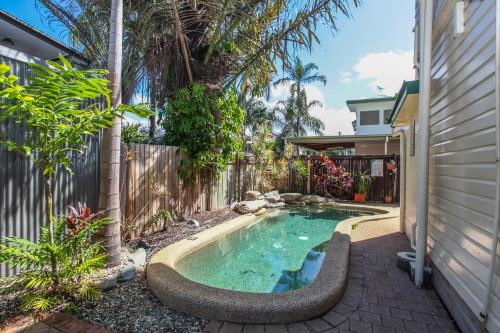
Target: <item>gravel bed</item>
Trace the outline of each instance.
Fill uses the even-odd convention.
[[[74,314],[81,319],[107,328],[117,333],[124,332],[169,332],[176,333],[199,332],[208,321],[188,314],[178,312],[165,306],[152,294],[147,283],[144,270],[139,270],[135,278],[131,281],[117,285],[116,287],[103,293],[103,297],[96,301],[87,301],[77,306]],[[128,248],[134,250],[141,239],[149,244],[148,259],[161,249],[171,244],[240,215],[226,208],[214,211],[197,213],[190,217],[200,222],[200,227],[195,229],[188,226],[181,222],[169,227],[163,231],[127,243]],[[0,327],[13,322],[20,322],[23,318],[22,313],[19,309],[19,299],[14,294],[0,296]]]
[[[115,332],[199,332],[207,322],[206,320],[194,317],[184,313],[180,313],[165,306],[154,296],[150,290],[143,273],[130,282],[122,284],[104,293],[104,297],[98,301],[92,302],[86,302],[76,309],[75,315],[81,319],[107,328]]]

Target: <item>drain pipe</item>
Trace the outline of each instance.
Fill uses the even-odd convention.
[[[400,193],[399,191],[400,199],[400,233],[405,233],[405,223],[406,201],[406,138],[404,130],[401,129],[393,133],[393,137],[394,136],[398,135],[400,139],[400,162],[398,171],[400,179]]]
[[[498,0],[496,3],[496,55],[495,78],[495,87],[496,119],[496,189],[494,226],[492,234],[492,241],[490,251],[491,255],[485,292],[484,297],[483,305],[481,310],[480,317],[483,321],[486,321],[489,308],[491,301],[490,295],[494,278],[497,254],[498,237],[500,226],[500,144],[500,66],[500,4]]]
[[[424,280],[424,270],[427,247],[427,230],[428,208],[428,186],[429,164],[429,129],[430,107],[431,69],[432,43],[433,7],[433,0],[420,0],[420,53],[421,61],[419,87],[420,91],[419,102],[419,124],[420,128],[419,139],[418,180],[417,215],[417,237],[415,283],[417,287],[422,287]]]

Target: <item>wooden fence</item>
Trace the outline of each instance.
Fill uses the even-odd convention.
[[[124,192],[122,196],[123,207],[122,212],[127,222],[136,226],[135,230],[130,234],[130,238],[135,238],[143,232],[144,226],[158,210],[165,209],[169,211],[175,219],[182,219],[191,215],[196,212],[207,211],[225,207],[238,200],[246,189],[241,173],[251,166],[238,163],[228,165],[218,181],[211,184],[203,184],[199,179],[192,185],[185,187],[178,175],[178,168],[183,156],[177,151],[177,147],[160,145],[129,144],[125,155],[124,162],[126,166]],[[161,223],[152,230],[162,228]]]

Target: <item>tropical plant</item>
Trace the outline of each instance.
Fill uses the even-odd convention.
[[[301,48],[311,50],[314,45],[320,41],[315,29],[319,26],[325,26],[333,32],[337,29],[336,23],[339,15],[350,17],[350,4],[356,6],[361,2],[357,0],[284,0],[248,1],[207,0],[192,1],[183,0],[125,0],[123,84],[124,100],[128,103],[141,84],[146,84],[145,93],[149,98],[153,109],[162,107],[168,95],[192,82],[211,84],[221,87],[229,82],[238,82],[243,86],[249,86],[255,95],[261,94],[277,71],[275,63],[279,63],[288,69],[293,61],[293,51]],[[76,47],[83,50],[96,66],[106,66],[109,29],[107,23],[111,12],[110,1],[98,0],[37,0],[46,7],[49,18],[65,25]]]
[[[373,177],[368,174],[370,172],[367,170],[363,171],[360,171],[355,175],[356,179],[357,187],[357,193],[367,196],[368,193],[371,187],[373,181]]]
[[[148,130],[144,127],[137,123],[131,124],[126,124],[122,126],[121,133],[121,138],[122,142],[129,144],[133,143],[144,144],[148,142],[149,138]]]
[[[112,222],[106,225],[105,229],[100,232],[100,236],[105,239],[105,246],[108,257],[108,266],[113,267],[119,265],[121,260],[121,233],[120,229],[121,219],[120,190],[119,178],[120,173],[121,145],[121,118],[114,117],[111,127],[104,129],[102,143],[100,166],[100,178],[99,209],[107,212]],[[107,65],[109,72],[109,84],[111,92],[110,104],[112,108],[117,108],[121,105],[122,99],[122,47],[123,25],[123,0],[112,0],[111,4],[109,36],[108,60]]]
[[[245,133],[251,136],[262,127],[263,124],[267,124],[272,128],[273,126],[278,124],[278,119],[276,113],[271,109],[267,107],[263,100],[259,99],[254,96],[252,96],[250,91],[251,90],[247,89],[239,94],[239,102],[245,112],[245,119],[244,123],[245,129]]]
[[[5,237],[0,245],[0,262],[5,263],[12,268],[19,266],[23,271],[15,276],[0,278],[0,290],[4,293],[15,291],[19,292],[22,299],[22,307],[29,310],[40,311],[45,311],[64,302],[70,302],[85,299],[95,299],[100,296],[100,290],[94,283],[90,276],[94,272],[104,267],[106,262],[106,256],[103,251],[102,244],[95,241],[95,235],[110,219],[103,218],[104,212],[92,214],[86,205],[78,204],[77,208],[69,207],[70,211],[69,215],[58,218],[52,225],[52,231],[47,227],[42,227],[41,235],[37,243],[15,237]]]
[[[0,139],[0,144],[5,144],[8,150],[16,152],[33,160],[34,166],[40,170],[44,179],[47,229],[49,241],[54,242],[53,231],[53,208],[52,201],[54,178],[57,168],[61,167],[71,171],[72,156],[80,154],[84,152],[86,136],[96,135],[101,129],[111,126],[113,118],[117,116],[117,112],[108,107],[101,111],[98,104],[90,102],[104,96],[109,106],[109,91],[107,87],[108,81],[103,77],[108,72],[101,70],[76,70],[64,57],[59,56],[60,63],[53,61],[47,61],[48,67],[32,64],[31,69],[33,76],[30,84],[24,87],[17,85],[18,78],[13,75],[7,75],[10,67],[0,63],[0,99],[1,121],[11,120],[22,128],[24,134],[22,138],[4,133]],[[57,279],[57,270],[56,255],[52,254],[52,273],[53,279]]]
[[[331,195],[341,195],[350,192],[354,182],[352,175],[346,171],[344,167],[340,165],[338,167],[329,157],[320,154],[314,161],[314,173],[313,182],[315,187],[315,191],[320,192],[325,192]]]
[[[253,168],[250,168],[251,174],[249,177],[253,179],[257,190],[263,192],[267,192],[277,188],[277,183],[276,179],[279,174],[279,171],[276,167],[274,159],[275,159],[273,150],[274,144],[274,139],[271,132],[270,126],[264,123],[254,129],[250,148],[254,159]]]
[[[202,84],[194,83],[188,87],[181,89],[174,95],[164,114],[164,120],[162,124],[165,130],[165,139],[167,144],[178,146],[180,151],[184,156],[179,167],[179,174],[186,185],[194,183],[199,175],[210,179],[214,176],[218,177],[225,170],[227,163],[233,160],[242,150],[243,143],[240,135],[244,119],[244,113],[237,101],[237,96],[234,90],[229,89],[224,91],[210,89]]]
[[[295,98],[291,96],[284,100],[278,101],[273,110],[280,115],[281,132],[280,137],[283,138],[289,136],[306,136],[309,130],[321,136],[325,127],[321,119],[318,118],[311,115],[311,109],[315,107],[322,107],[322,103],[316,100],[308,102],[305,91],[301,91]]]

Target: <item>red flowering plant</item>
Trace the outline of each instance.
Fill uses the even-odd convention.
[[[342,165],[336,165],[329,157],[321,155],[315,160],[314,165],[315,174],[313,180],[316,191],[324,191],[330,194],[335,194],[340,195],[344,193],[348,193],[351,191],[354,181],[352,176]]]
[[[78,203],[76,208],[72,206],[68,206],[70,213],[65,217],[66,225],[71,235],[76,235],[81,231],[86,229],[90,223],[94,222],[100,219],[105,216],[105,211],[95,213],[91,213],[90,207],[87,207],[85,203]]]

